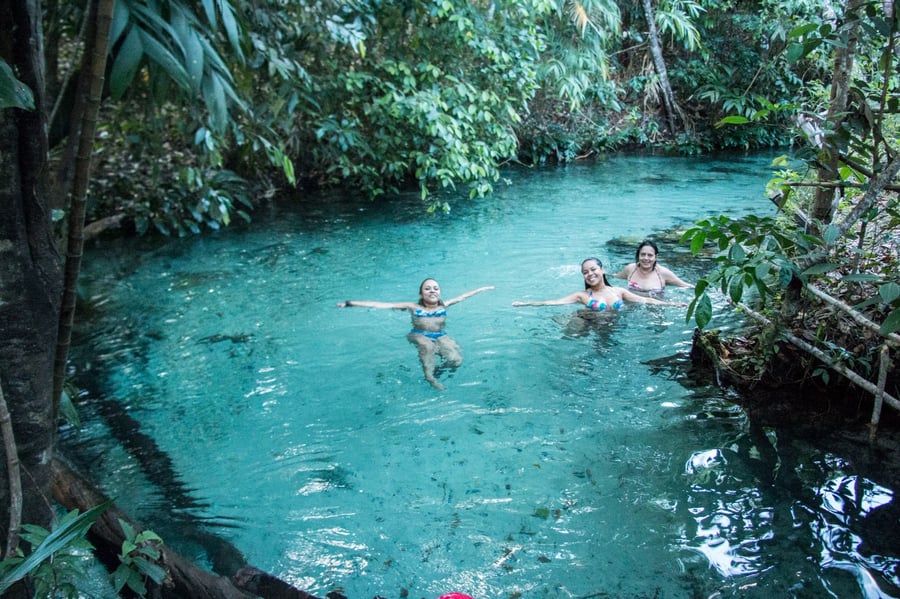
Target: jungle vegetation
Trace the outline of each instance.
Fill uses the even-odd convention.
[[[709,255],[717,266],[699,283],[689,312],[701,329],[711,323],[710,293],[716,289],[763,320],[752,353],[728,366],[757,381],[777,357],[786,332],[821,352],[832,371],[853,366],[891,404],[892,367],[877,366],[898,346],[900,287],[897,283],[899,66],[898,13],[892,0],[299,0],[0,0],[0,415],[6,460],[0,484],[0,526],[6,556],[16,555],[21,521],[45,526],[50,520],[51,465],[58,419],[65,406],[64,378],[83,238],[115,225],[132,234],[192,235],[252,218],[252,210],[278,191],[340,185],[363,191],[378,202],[412,186],[423,197],[423,210],[450,211],[454,202],[492,193],[508,163],[542,166],[632,148],[681,154],[780,147],[804,162],[778,164],[769,190],[779,216],[733,221],[724,217],[700,222],[682,237],[695,253]],[[825,380],[829,368],[807,368],[805,378]],[[805,304],[811,293],[827,296],[824,309]]]

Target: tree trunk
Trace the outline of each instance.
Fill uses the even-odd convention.
[[[677,127],[679,109],[669,80],[661,42],[655,22],[655,14],[651,0],[643,0],[643,8],[648,25],[650,50],[653,63],[658,76],[669,133],[674,137]]]
[[[829,107],[826,120],[832,123],[835,130],[840,129],[849,101],[849,92],[852,81],[852,71],[858,36],[859,19],[854,17],[847,22],[847,45],[835,47],[834,69]],[[841,191],[833,187],[817,187],[810,215],[813,219],[827,225],[833,220]],[[817,180],[821,182],[833,182],[839,179],[840,150],[834,144],[834,140],[826,139],[820,157]],[[850,16],[860,8],[860,3],[856,0],[849,0],[845,8],[845,16]]]
[[[51,481],[50,462],[56,427],[50,416],[51,410],[53,349],[56,341],[61,285],[59,261],[52,237],[52,224],[44,187],[48,155],[47,146],[40,4],[37,0],[0,0],[0,54],[12,67],[18,78],[32,89],[36,108],[32,112],[13,108],[0,110],[0,380],[9,409],[18,447],[22,476],[24,522],[48,526],[51,516],[50,485]],[[8,485],[0,485],[0,536],[6,537],[10,502]],[[0,460],[0,481],[8,478],[6,463]]]

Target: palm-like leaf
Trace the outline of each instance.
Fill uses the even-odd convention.
[[[68,513],[60,520],[59,524],[29,556],[0,580],[0,595],[11,586],[27,576],[44,561],[51,558],[56,553],[67,548],[75,541],[83,537],[101,514],[112,505],[112,501],[107,501],[80,514],[76,510]]]

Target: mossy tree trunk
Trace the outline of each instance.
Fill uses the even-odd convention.
[[[50,463],[56,426],[51,417],[53,357],[60,306],[61,278],[59,258],[53,241],[51,215],[47,205],[45,189],[48,152],[47,145],[40,3],[36,0],[0,0],[0,55],[13,69],[16,76],[32,89],[36,108],[30,111],[14,108],[0,110],[0,380],[9,409],[22,471],[23,522],[48,525],[51,517],[51,480]],[[9,484],[3,483],[0,487],[0,537],[6,537],[10,504]],[[7,481],[8,475],[5,460],[0,460],[0,480]]]

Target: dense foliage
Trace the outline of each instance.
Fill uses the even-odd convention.
[[[741,128],[714,127],[724,115],[751,115],[768,103],[794,103],[807,89],[818,90],[830,66],[823,56],[792,62],[785,55],[788,33],[796,24],[824,18],[821,1],[745,2],[714,0],[664,0],[650,4],[604,0],[432,0],[417,2],[379,0],[258,2],[214,0],[193,4],[177,0],[122,0],[116,3],[106,100],[90,207],[94,218],[125,212],[139,233],[153,227],[166,234],[186,234],[227,224],[235,216],[246,218],[254,201],[284,185],[349,185],[375,197],[414,183],[431,205],[447,208],[445,191],[460,188],[472,195],[490,193],[505,161],[518,160],[533,164],[571,160],[586,154],[632,147],[661,147],[683,152],[771,146],[790,142],[794,134],[783,112]],[[74,72],[86,8],[80,1],[54,0],[46,13],[56,19],[47,25],[50,88],[67,98],[67,74]]]

